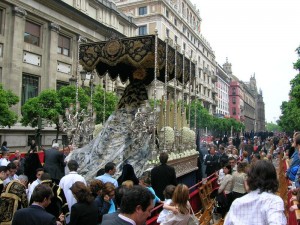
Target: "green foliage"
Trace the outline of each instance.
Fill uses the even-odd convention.
[[[203,107],[201,102],[199,101],[193,101],[191,104],[191,117],[190,115],[191,121],[191,127],[195,127],[195,108],[196,110],[196,127],[198,128],[202,128],[202,129],[206,127],[211,128],[213,125],[213,116],[209,114],[209,112]]]
[[[74,85],[68,85],[70,86],[65,86],[59,89],[57,93],[58,95],[59,100],[61,104],[61,108],[60,113],[62,115],[64,115],[65,109],[70,107],[70,104],[73,103],[75,109],[76,101],[76,86]],[[86,108],[90,100],[89,94],[86,94],[90,92],[86,91],[80,87],[79,86],[78,93],[78,100],[80,104],[80,108]]]
[[[54,90],[45,90],[41,92],[39,96],[32,98],[25,102],[25,103],[22,107],[22,116],[21,123],[26,126],[29,125],[35,128],[38,124],[38,119],[41,118],[45,119],[50,122],[55,123],[57,126],[58,122],[58,117],[61,111],[61,104],[58,97],[57,92]]]
[[[16,113],[9,108],[19,102],[19,100],[18,96],[13,93],[12,91],[3,89],[2,84],[0,84],[0,126],[9,126],[9,127],[13,125],[17,122],[18,117]]]
[[[196,127],[199,129],[204,129],[207,127],[208,129],[213,131],[213,133],[220,133],[222,134],[227,132],[228,134],[231,130],[231,126],[233,128],[233,132],[239,132],[242,128],[244,131],[245,127],[244,124],[241,123],[232,118],[218,118],[211,115],[209,113],[202,105],[201,102],[197,101],[193,101],[191,104],[191,127],[194,127],[195,119],[195,106],[196,108],[196,113],[197,117],[196,118],[197,122]]]
[[[96,120],[96,124],[102,123],[103,122],[104,104],[104,91],[102,87],[101,86],[97,86],[95,89],[95,91],[93,97],[93,107],[97,114]],[[116,107],[119,99],[118,98],[115,93],[111,92],[106,92],[105,103],[105,121],[116,109]]]
[[[281,112],[282,114],[280,117],[278,124],[284,131],[288,132],[292,132],[295,130],[299,130],[300,128],[300,74],[299,72],[290,82],[291,87],[290,94],[290,99],[291,100],[282,102],[281,108]],[[295,64],[294,62],[294,69],[298,70],[298,73],[300,70],[300,48],[299,46],[296,50],[297,53],[299,58]]]
[[[268,123],[266,123],[266,130],[270,132],[273,132],[277,131],[278,132],[282,131],[282,129],[279,125],[272,122]]]

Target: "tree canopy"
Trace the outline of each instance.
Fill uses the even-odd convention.
[[[292,132],[296,130],[300,130],[300,72],[300,45],[296,50],[296,51],[298,55],[298,59],[294,64],[294,69],[298,71],[298,73],[290,82],[291,88],[290,93],[290,97],[289,101],[283,101],[281,107],[281,111],[282,115],[280,117],[278,124],[284,131],[288,132]]]
[[[19,100],[18,96],[13,93],[12,91],[3,89],[3,87],[1,83],[0,85],[0,126],[9,126],[9,127],[13,125],[17,122],[18,117],[16,113],[10,109],[11,107],[19,102]]]

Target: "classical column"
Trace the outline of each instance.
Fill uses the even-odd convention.
[[[10,80],[10,82],[6,84],[6,89],[10,89],[16,94],[21,97],[22,95],[22,77],[23,55],[23,46],[24,40],[25,22],[25,18],[27,13],[24,9],[20,7],[14,6],[13,9],[13,19],[11,31],[12,33],[10,44],[7,44],[11,46],[6,48],[11,52],[7,55],[11,56],[10,62],[7,65],[9,73],[7,74],[3,73],[3,80]],[[21,100],[19,104],[13,107],[20,116],[21,113]],[[6,79],[5,76],[10,76],[10,79]]]
[[[42,81],[41,82],[41,88],[42,90],[49,89],[55,89],[56,87],[57,73],[57,64],[58,66],[57,59],[58,38],[58,34],[60,30],[60,26],[58,24],[54,23],[49,23],[49,31],[48,29],[49,35],[47,35],[48,40],[45,45],[43,57],[43,68],[44,76],[41,77]]]

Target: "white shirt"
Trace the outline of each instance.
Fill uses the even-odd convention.
[[[10,182],[14,180],[17,180],[18,178],[18,177],[15,173],[13,177],[10,177],[10,176],[6,178],[3,182],[4,187],[5,186]]]
[[[30,202],[30,199],[33,192],[36,186],[42,182],[38,179],[34,181],[33,181],[31,185],[29,186],[28,191],[28,195],[27,193],[28,198],[28,202]]]
[[[251,191],[251,192],[240,198],[238,198],[233,202],[227,215],[225,218],[224,225],[286,225],[287,221],[284,212],[284,204],[282,199],[278,196],[272,193],[264,192],[259,194],[259,190]]]
[[[76,199],[74,197],[70,188],[75,182],[80,181],[86,184],[86,182],[84,178],[76,172],[75,171],[71,171],[71,172],[63,177],[62,178],[60,181],[59,186],[64,192],[68,206],[69,210],[69,212],[71,212],[71,208],[73,204],[77,203]]]
[[[0,166],[6,166],[11,162],[5,158],[1,158],[0,161]]]

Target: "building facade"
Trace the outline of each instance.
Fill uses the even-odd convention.
[[[42,91],[46,89],[57,89],[61,86],[69,84],[70,80],[76,78],[78,71],[78,40],[85,40],[88,42],[103,41],[113,37],[122,37],[135,35],[136,27],[132,18],[128,17],[117,9],[115,4],[107,0],[98,1],[88,0],[53,0],[49,1],[39,0],[24,0],[20,1],[12,0],[5,0],[0,2],[0,81],[3,85],[4,89],[11,90],[20,98],[20,102],[13,108],[21,117],[21,107],[28,99],[36,96]],[[34,137],[35,131],[33,128],[20,126],[20,123],[13,127],[0,129],[0,134],[1,142],[6,140],[12,149],[22,149],[22,147],[26,147],[29,140]],[[50,146],[55,136],[54,128],[49,127],[42,131],[42,145]],[[113,82],[108,82],[107,86],[111,89],[115,88]],[[103,82],[100,78],[95,76],[95,84]],[[85,81],[87,86],[89,81]],[[122,83],[117,83],[118,87]]]
[[[230,116],[229,111],[229,92],[230,82],[230,78],[221,66],[218,63],[217,70],[217,81],[216,85],[217,89],[217,100],[218,104],[216,109],[216,113],[215,115],[219,117],[223,117]]]
[[[191,94],[193,98],[197,98],[203,102],[203,106],[208,109],[211,114],[215,113],[217,102],[215,96],[217,91],[215,86],[216,80],[216,65],[214,52],[208,42],[203,37],[201,34],[201,19],[199,11],[189,0],[180,0],[170,1],[160,0],[156,1],[148,0],[114,0],[118,8],[127,15],[133,17],[138,27],[135,35],[140,35],[155,34],[156,30],[158,33],[158,37],[163,40],[168,39],[168,43],[173,47],[177,47],[178,51],[185,54],[185,56],[196,61],[197,67],[195,76],[196,80],[195,84],[191,84],[185,85],[186,89],[182,92],[182,86],[178,85],[177,90],[178,92],[177,99],[182,99],[183,97],[182,93],[184,93],[184,98],[188,99],[189,88],[191,88]],[[163,88],[161,83],[157,88],[157,97],[160,98],[163,94]],[[171,99],[174,94],[174,85],[170,83],[168,90]],[[153,96],[153,89],[150,89],[149,95]]]
[[[256,132],[256,100],[255,96],[248,85],[242,82],[239,83],[243,86],[244,92],[243,100],[244,104],[244,120],[245,130],[246,132],[250,132],[252,131]]]

